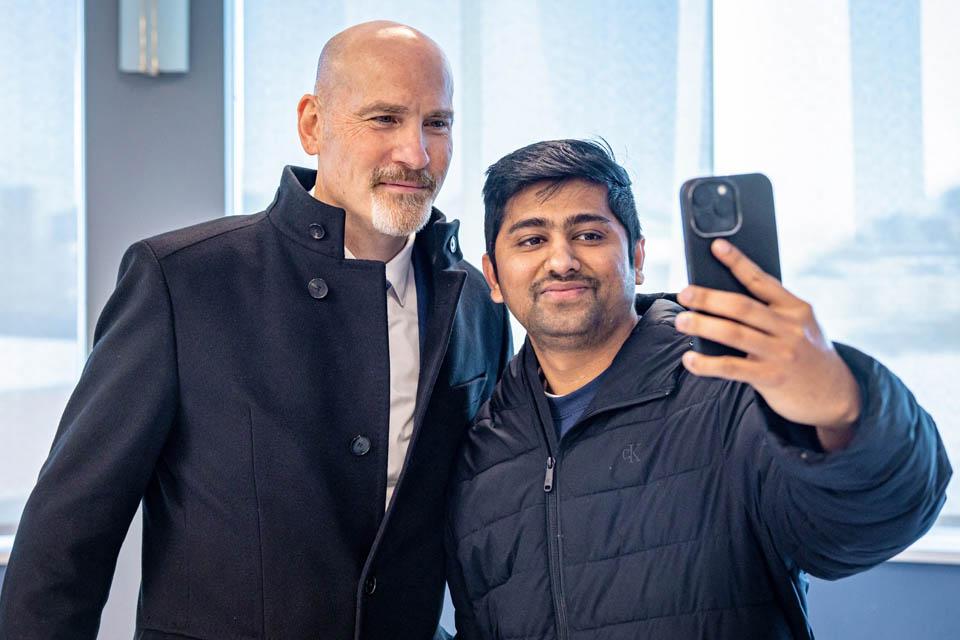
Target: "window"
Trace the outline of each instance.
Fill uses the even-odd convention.
[[[0,59],[17,63],[3,65],[0,76],[0,241],[0,405],[0,562],[4,564],[23,505],[49,449],[60,415],[78,376],[82,352],[79,328],[78,243],[79,63],[79,3],[73,0],[41,3],[15,3],[4,8],[4,18],[0,23]]]
[[[849,1],[839,10],[836,2],[782,3],[716,0],[714,4],[715,166],[718,174],[763,170],[774,182],[784,283],[812,304],[830,337],[868,351],[901,377],[937,422],[954,466],[960,458],[960,396],[954,372],[960,371],[960,171],[960,92],[956,80],[956,61],[960,59],[960,5],[945,0]],[[914,551],[960,551],[960,484],[955,475],[938,525]]]

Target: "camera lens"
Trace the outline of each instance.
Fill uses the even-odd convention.
[[[713,188],[708,184],[700,184],[693,190],[693,201],[696,206],[706,208],[710,206],[713,202],[715,197]]]
[[[729,217],[733,216],[735,209],[733,199],[729,195],[726,197],[718,198],[714,206],[718,216]]]

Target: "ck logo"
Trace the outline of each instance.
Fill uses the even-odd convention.
[[[622,451],[622,457],[624,461],[632,464],[641,462],[641,447],[640,443],[631,443],[624,447]]]

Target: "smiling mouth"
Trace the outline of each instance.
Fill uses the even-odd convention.
[[[551,285],[543,289],[539,292],[538,297],[544,297],[549,300],[560,301],[566,301],[573,300],[593,289],[591,285],[587,283],[565,283],[561,285]]]
[[[395,182],[381,182],[376,186],[385,188],[386,190],[401,193],[413,193],[425,191],[430,188],[426,185],[422,185],[413,183]]]

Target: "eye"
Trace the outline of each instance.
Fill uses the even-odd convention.
[[[586,231],[580,233],[575,236],[575,239],[581,239],[585,241],[592,242],[597,242],[603,240],[604,238],[603,234],[593,231]]]
[[[538,236],[532,236],[521,239],[517,244],[522,247],[534,247],[539,245],[543,243],[544,239]]]
[[[386,125],[398,123],[397,117],[392,115],[378,115],[369,119],[373,122]]]
[[[450,128],[451,122],[447,120],[443,119],[433,119],[426,121],[425,125],[429,128],[440,130],[445,130]]]

